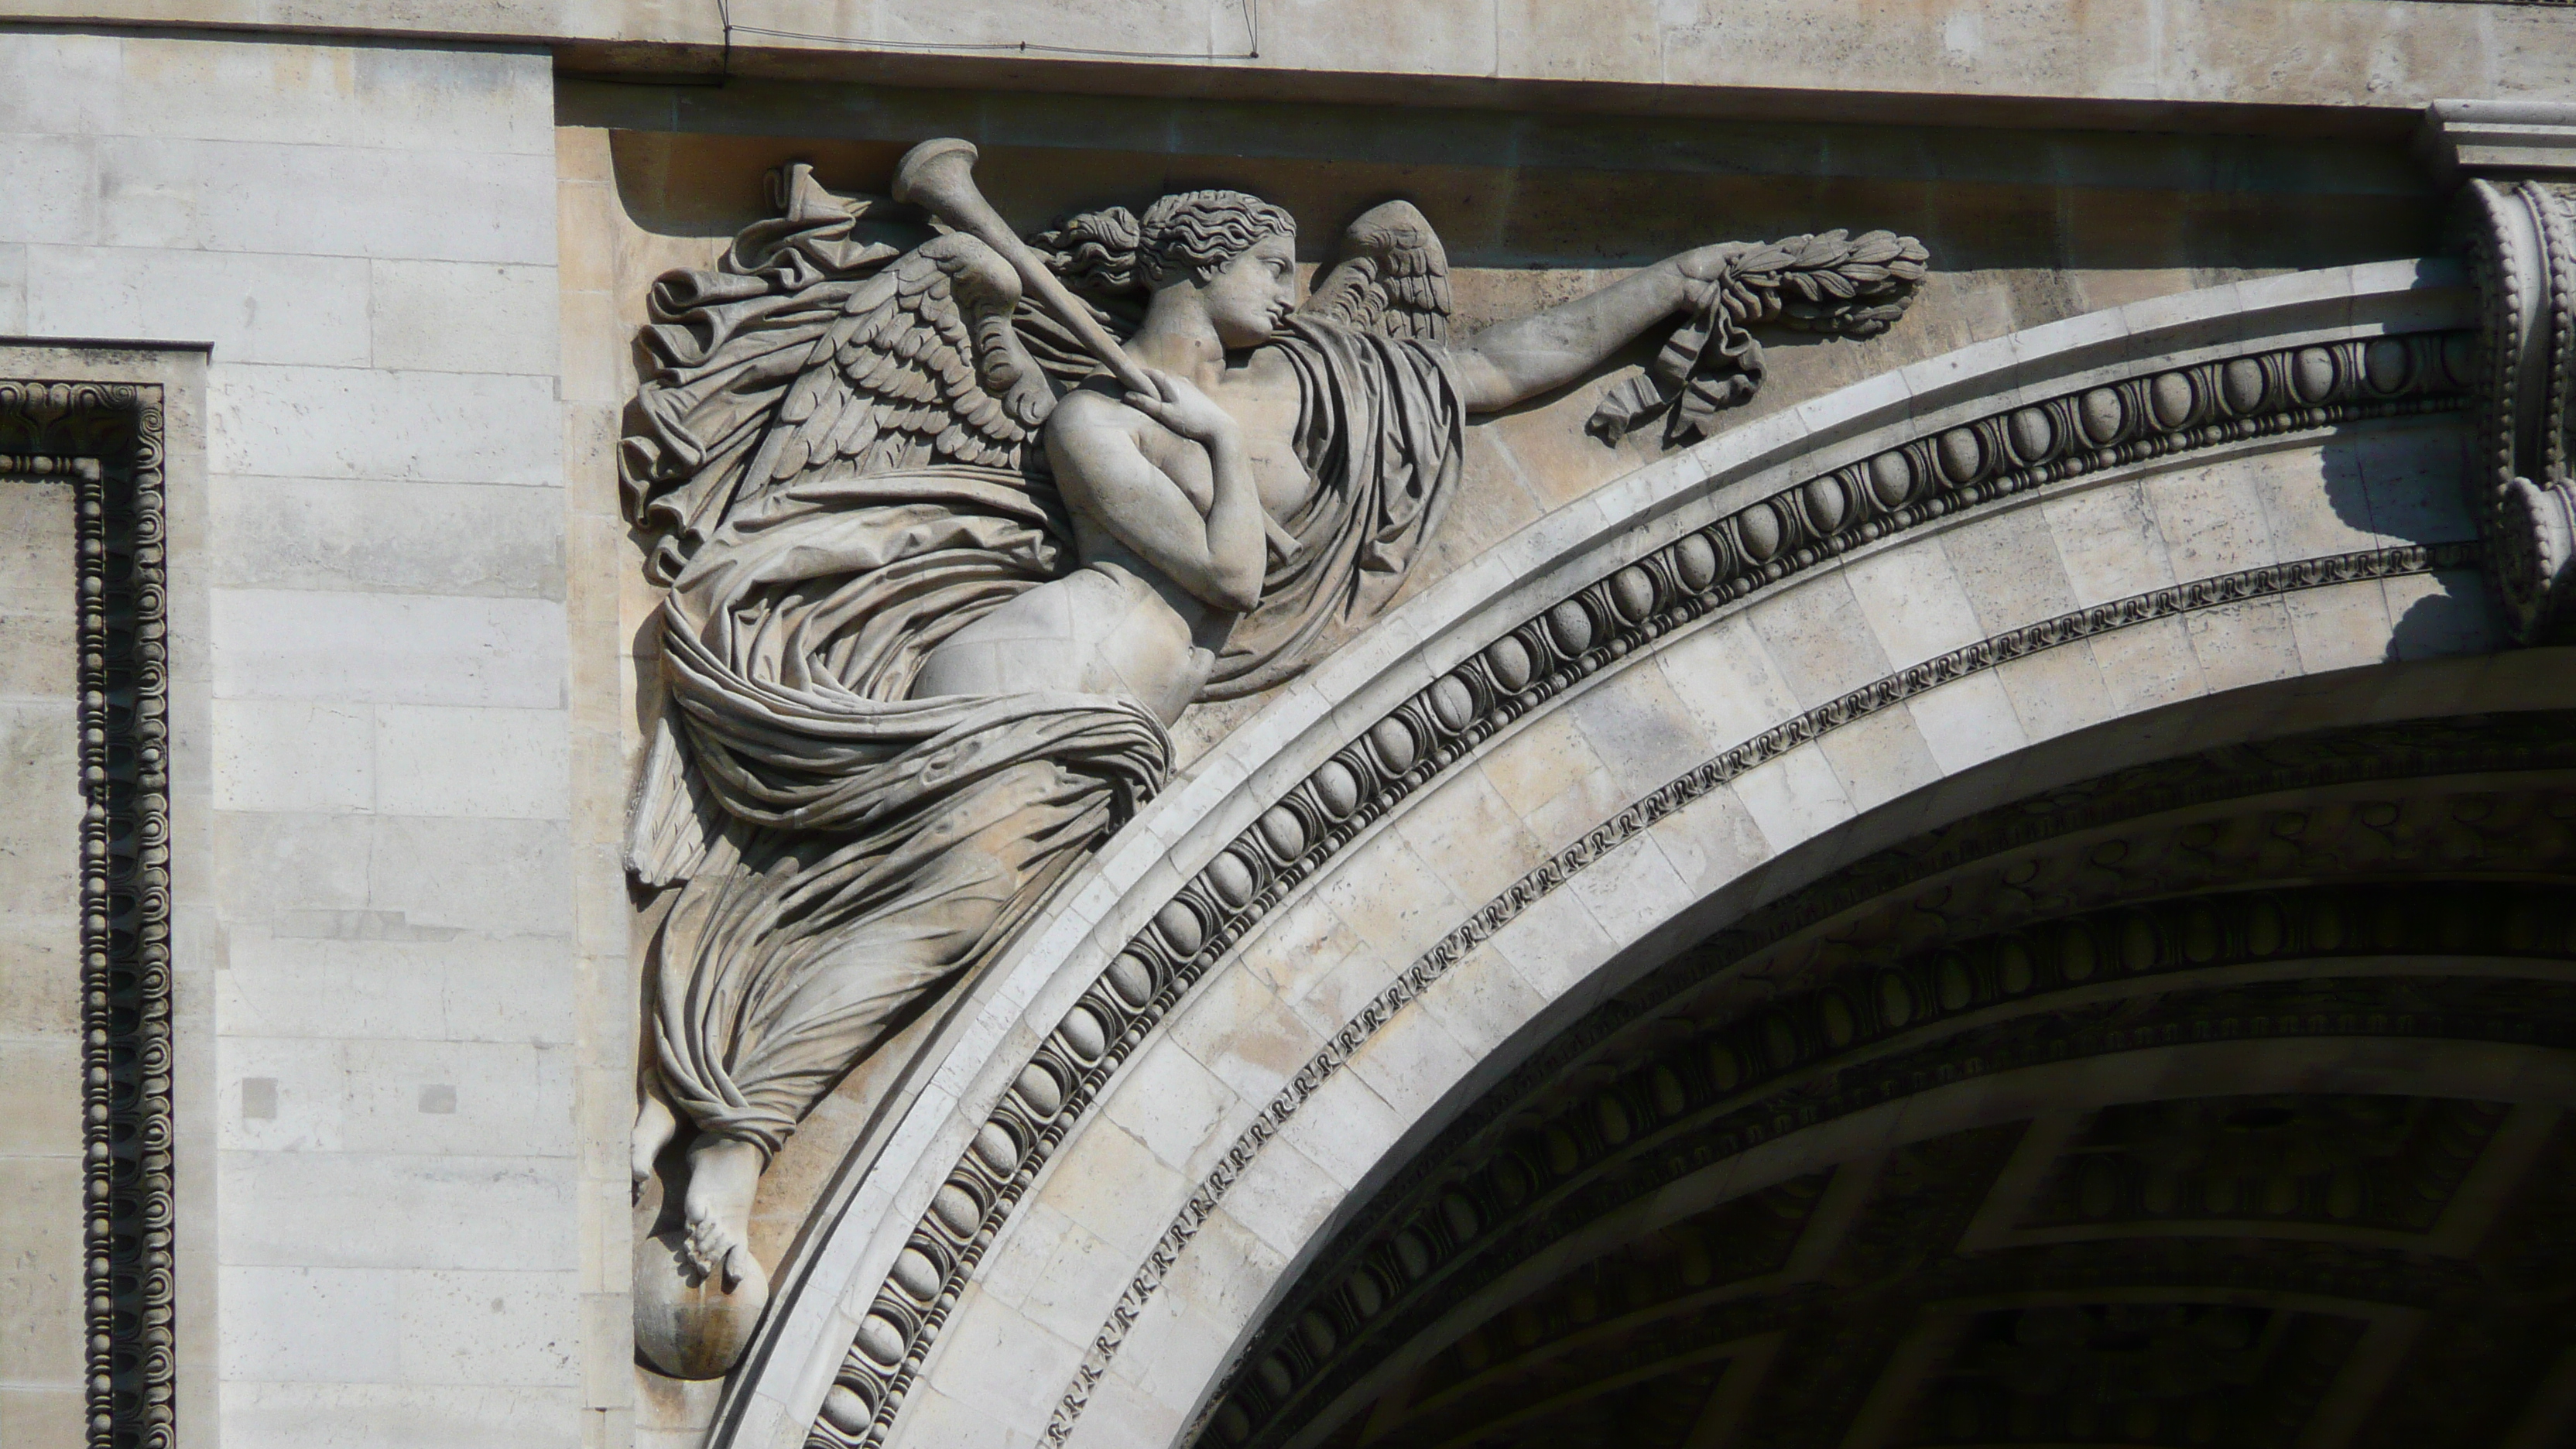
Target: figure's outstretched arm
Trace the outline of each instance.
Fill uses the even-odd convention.
[[[1531,316],[1491,326],[1449,346],[1464,405],[1470,413],[1495,411],[1579,380],[1644,331],[1684,308],[1692,282],[1716,277],[1741,244],[1719,244],[1656,263],[1598,291]]]

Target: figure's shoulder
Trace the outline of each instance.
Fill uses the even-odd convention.
[[[1131,430],[1142,417],[1108,387],[1095,382],[1072,389],[1058,400],[1046,423],[1048,429],[1102,429]]]

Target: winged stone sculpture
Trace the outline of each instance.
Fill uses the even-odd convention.
[[[1455,337],[1445,254],[1426,219],[1404,201],[1373,207],[1344,234],[1341,261],[1298,307],[1294,220],[1240,191],[1196,191],[1074,217],[1032,240],[1009,235],[965,180],[972,147],[937,141],[915,151],[947,167],[930,209],[826,191],[801,164],[772,177],[779,217],[744,230],[713,269],[669,273],[656,284],[643,343],[651,361],[622,448],[625,502],[668,594],[659,621],[663,703],[633,800],[625,863],[639,887],[670,894],[647,968],[647,1048],[632,1155],[638,1190],[660,1172],[678,1221],[638,1254],[637,1339],[648,1365],[686,1378],[722,1375],[744,1348],[768,1293],[747,1225],[768,1159],[849,1069],[1009,940],[1059,882],[1164,783],[1173,765],[1166,728],[1194,701],[1250,695],[1291,678],[1386,603],[1455,492],[1467,420],[1577,381],[1642,332],[1679,317],[1653,366],[1606,397],[1591,427],[1611,439],[1663,419],[1667,441],[1688,441],[1759,384],[1759,322],[1870,336],[1901,314],[1927,261],[1919,242],[1882,233],[1699,248],[1548,311]]]

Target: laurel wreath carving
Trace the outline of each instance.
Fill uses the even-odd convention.
[[[1861,339],[1881,334],[1906,311],[1925,275],[1930,255],[1920,240],[1880,230],[1853,237],[1838,229],[1744,246],[1713,277],[1688,279],[1689,317],[1667,340],[1647,370],[1610,391],[1590,418],[1586,429],[1609,444],[1661,418],[1666,447],[1684,446],[1713,432],[1717,414],[1751,400],[1765,372],[1762,349],[1747,328],[1774,323],[1813,333]]]

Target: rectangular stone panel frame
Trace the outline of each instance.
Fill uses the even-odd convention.
[[[0,476],[74,491],[76,751],[81,793],[80,878],[81,1109],[84,1195],[83,1248],[85,1443],[156,1448],[210,1440],[215,1419],[216,1102],[213,975],[218,958],[211,842],[211,694],[205,480],[206,348],[185,343],[0,343]]]

